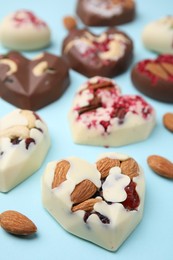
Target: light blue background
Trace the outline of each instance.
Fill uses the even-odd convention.
[[[172,105],[161,103],[146,97],[146,100],[150,102],[156,110],[157,114],[157,125],[151,135],[146,141],[118,148],[109,148],[75,145],[72,141],[68,125],[67,116],[75,91],[86,79],[86,78],[71,70],[71,85],[63,96],[56,102],[38,111],[39,115],[47,122],[52,140],[52,146],[46,159],[39,171],[7,194],[0,193],[0,212],[10,209],[19,211],[31,218],[36,224],[38,228],[38,232],[36,236],[27,239],[19,238],[8,234],[0,229],[0,259],[5,260],[29,259],[36,260],[75,259],[92,260],[97,259],[102,260],[110,259],[127,260],[148,260],[152,259],[163,260],[173,260],[173,181],[159,177],[150,170],[146,162],[147,157],[152,154],[156,154],[164,156],[173,161],[173,135],[165,129],[162,123],[162,117],[164,113],[173,111]],[[112,253],[86,241],[69,234],[51,217],[43,207],[41,201],[41,178],[46,164],[50,161],[73,155],[79,156],[93,163],[99,154],[108,151],[113,151],[127,153],[134,157],[142,166],[145,172],[147,189],[146,194],[144,217],[141,223],[120,248],[117,252]],[[24,0],[0,0],[0,20],[9,13],[19,9],[24,8],[34,11],[50,25],[52,32],[52,46],[47,50],[52,53],[60,55],[62,40],[67,33],[62,24],[62,18],[66,15],[74,15],[75,0],[69,0],[58,1]],[[134,63],[142,59],[150,57],[156,57],[156,55],[144,49],[141,40],[141,32],[145,24],[166,15],[172,14],[173,8],[173,0],[137,0],[137,17],[134,22],[118,27],[129,34],[134,41],[135,46],[134,59]],[[121,86],[123,94],[140,94],[133,86],[130,79],[130,67],[127,72],[116,78],[117,83]],[[3,116],[14,109],[13,106],[0,99],[0,116]],[[27,57],[35,56],[38,52],[25,53]],[[97,29],[93,28],[93,32],[102,32],[103,28]],[[0,53],[5,53],[6,49],[1,46]]]

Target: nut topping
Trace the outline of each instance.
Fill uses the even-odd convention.
[[[107,177],[109,174],[109,172],[111,168],[116,166],[120,167],[120,161],[117,159],[112,159],[107,157],[102,159],[101,159],[98,161],[97,161],[96,165],[98,170],[101,174],[101,178],[103,179]]]
[[[95,203],[100,202],[103,200],[100,198],[91,198],[93,199],[89,199],[83,202],[72,207],[72,212],[79,211],[77,210],[91,211],[93,210]]]
[[[168,78],[168,75],[166,71],[164,70],[160,64],[156,63],[153,63],[151,62],[147,64],[145,68],[147,69],[145,70],[147,70],[156,76],[165,80],[169,79]]]
[[[152,155],[147,158],[147,160],[148,164],[155,173],[157,173],[157,174],[167,178],[173,179],[173,163],[166,159],[166,158],[156,155]]]
[[[164,62],[161,62],[161,66],[172,76],[173,76],[173,64],[168,63]]]
[[[120,166],[122,173],[130,177],[131,179],[138,176],[139,174],[139,167],[137,163],[134,159],[130,158],[126,160],[121,162],[121,166]]]
[[[64,16],[63,23],[65,28],[70,31],[71,30],[77,28],[77,23],[74,17],[70,16],[66,16],[65,18]]]
[[[11,139],[18,137],[22,138],[23,139],[28,138],[29,136],[29,129],[25,126],[19,125],[17,126],[13,126],[8,128],[1,131],[0,132],[0,137],[7,137]]]
[[[101,100],[100,98],[96,96],[97,97],[95,97],[91,100],[89,105],[82,107],[81,108],[77,110],[79,114],[80,115],[84,113],[92,111],[102,106]]]
[[[16,64],[13,60],[9,59],[4,59],[6,58],[0,60],[0,65],[1,63],[9,66],[9,69],[7,73],[5,74],[8,76],[9,76],[16,72],[17,70],[17,65]]]
[[[63,182],[66,180],[66,175],[70,167],[70,163],[68,161],[64,160],[63,160],[59,162],[58,161],[55,171],[54,178],[52,184],[52,189],[57,187]]]
[[[71,201],[75,204],[81,203],[82,202],[92,197],[95,192],[97,191],[97,187],[89,180],[86,179],[76,185],[72,193],[71,194]],[[70,167],[70,163],[68,161],[64,160],[63,160],[59,162],[58,161],[55,171],[54,178],[52,184],[52,189],[57,187],[63,182],[66,180],[66,176],[68,171]]]
[[[28,110],[21,110],[21,112],[20,112],[23,116],[27,118],[28,122],[28,128],[30,129],[35,127],[35,124],[36,118],[33,112]]]
[[[74,190],[71,194],[71,201],[75,204],[80,203],[90,198],[96,193],[97,189],[97,188],[94,184],[94,183],[89,180],[84,180],[77,185],[76,186]]]
[[[89,85],[88,88],[93,90],[102,89],[107,89],[114,88],[114,86],[112,82],[106,81],[102,81],[104,82],[98,82],[94,84]]]

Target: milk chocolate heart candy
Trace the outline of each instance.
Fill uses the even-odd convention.
[[[69,113],[69,120],[72,133],[72,137],[75,143],[82,144],[106,146],[119,146],[143,140],[147,138],[151,132],[155,124],[155,114],[154,110],[142,97],[134,95],[121,95],[120,91],[115,82],[107,78],[99,77],[95,77],[90,79],[84,84],[81,86],[76,94],[72,107]]]
[[[98,0],[78,0],[77,5],[77,9],[76,11],[83,23],[89,26],[113,26],[123,24],[129,22],[133,20],[135,16],[135,2],[132,0],[106,0],[102,1]]]
[[[63,55],[70,67],[80,73],[88,77],[97,76],[113,77],[125,71],[128,67],[132,59],[133,53],[133,44],[131,39],[124,33],[113,28],[97,36],[92,33],[86,29],[81,30],[75,29],[70,31],[68,36],[65,39],[63,43]]]
[[[161,55],[156,58],[157,59],[150,60],[152,59],[148,59],[141,61],[135,65],[132,71],[131,77],[134,85],[137,89],[146,95],[154,99],[165,102],[169,103],[173,103],[173,55]]]
[[[48,53],[43,53],[33,60],[29,60],[17,52],[10,52],[6,55],[0,55],[0,94],[3,99],[12,104],[20,108],[25,109],[36,110],[41,108],[53,102],[59,98],[67,88],[69,84],[69,77],[68,68],[66,64],[62,58]]]
[[[39,49],[45,47],[50,44],[51,33],[49,28],[47,24],[43,21],[37,17],[36,18],[35,14],[28,10],[19,10],[14,13],[11,14],[4,18],[4,19],[1,24],[0,28],[1,42],[4,46],[13,50],[26,50],[24,51]]]
[[[61,226],[71,233],[82,238],[90,241],[108,250],[114,251],[119,247],[134,229],[140,221],[143,215],[143,211],[145,188],[145,184],[143,172],[141,168],[135,160],[124,154],[112,153],[107,153],[101,155],[98,161],[93,165],[82,159],[74,157],[70,157],[59,161],[50,162],[46,168],[42,180],[42,195],[43,205],[58,222]]]
[[[164,17],[156,21],[154,21],[145,26],[145,27],[142,34],[142,40],[145,47],[150,50],[158,53],[167,54],[173,54],[173,16],[166,16],[168,17]]]
[[[38,115],[31,111],[27,110],[23,110],[17,109],[7,115],[0,120],[0,192],[6,192],[10,190],[34,173],[41,165],[48,151],[50,144],[50,140],[48,130],[46,125]]]

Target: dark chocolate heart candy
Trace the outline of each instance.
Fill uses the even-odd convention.
[[[66,60],[71,68],[84,75],[88,77],[97,76],[113,77],[125,71],[128,67],[132,59],[133,53],[133,44],[131,39],[124,33],[113,28],[99,35],[95,35],[86,29],[81,30],[77,29],[71,30],[68,35],[65,39],[63,43],[63,55]]]
[[[157,59],[150,60],[152,59],[148,59],[141,61],[135,65],[132,71],[131,77],[134,85],[137,89],[146,95],[154,99],[165,102],[169,103],[173,103],[173,55],[161,55],[156,58]]]
[[[0,94],[3,99],[12,104],[20,108],[25,109],[36,110],[41,108],[51,103],[56,100],[61,96],[68,86],[70,81],[69,78],[68,68],[66,64],[62,58],[48,53],[43,53],[38,57],[32,60],[30,60],[22,56],[20,53],[12,51],[5,55],[0,55]]]
[[[132,21],[135,17],[135,2],[132,0],[123,0],[125,1],[119,0],[106,0],[102,1],[98,0],[78,0],[77,5],[76,11],[83,23],[89,26],[113,26],[123,24]]]

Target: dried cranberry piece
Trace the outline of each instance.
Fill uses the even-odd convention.
[[[102,120],[101,122],[100,120],[100,124],[104,127],[105,131],[107,131],[107,129],[110,124],[110,123],[111,122]]]
[[[97,52],[105,52],[109,50],[108,43],[109,45],[110,39],[107,39],[103,42],[96,42],[94,41],[93,43],[95,47]]]
[[[105,216],[101,214],[98,212],[86,212],[83,219],[84,219],[85,224],[86,223],[88,218],[89,218],[90,215],[95,214],[99,217],[100,221],[104,224],[110,224],[110,220]]]
[[[85,224],[87,221],[87,220],[92,213],[90,212],[85,212],[84,217],[83,217]]]
[[[127,196],[126,200],[122,202],[122,204],[125,208],[126,209],[130,211],[132,210],[136,210],[140,203],[140,199],[138,194],[136,190],[136,183],[132,181],[131,181],[129,185],[125,187],[125,190],[127,194]]]
[[[32,138],[28,138],[25,140],[26,148],[27,149],[28,149],[30,144],[33,143],[35,144],[35,140]]]
[[[14,145],[16,145],[20,143],[21,141],[22,140],[18,138],[20,137],[16,137],[12,139],[11,138],[11,143]]]
[[[42,121],[38,114],[34,112],[33,113],[36,119]]]
[[[99,218],[103,224],[110,224],[110,221],[108,217],[107,219],[107,217],[103,215],[98,212],[95,212],[95,213]]]

